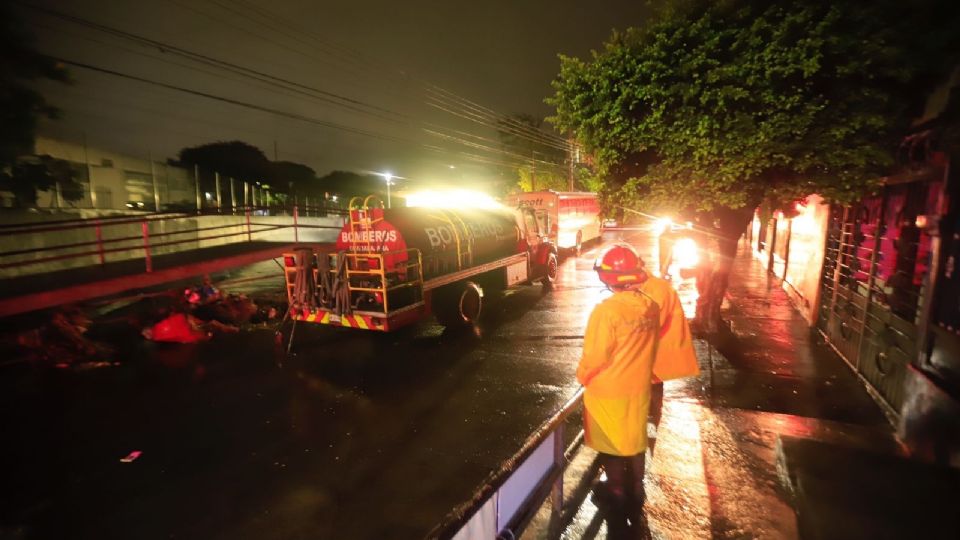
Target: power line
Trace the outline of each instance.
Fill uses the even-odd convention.
[[[322,94],[332,95],[331,93],[247,68],[205,55],[113,28],[77,17],[45,9],[37,8],[44,14],[140,44],[158,48],[162,52],[175,54],[184,58],[253,79],[258,82],[279,87],[288,92],[292,92],[368,114],[390,121],[398,120],[341,103],[318,97],[308,92],[304,92],[301,88]],[[211,72],[142,53],[145,56],[216,76]],[[491,124],[469,117],[495,129],[523,135],[512,129]],[[405,116],[374,105],[364,104],[393,114],[399,117]],[[364,103],[357,100],[350,100],[356,103]],[[91,38],[86,38],[96,42],[103,43]],[[448,111],[454,114],[459,114],[455,111]],[[447,140],[456,140],[448,136]]]
[[[72,66],[115,76],[190,94],[251,109],[319,125],[330,128],[381,139],[390,140],[402,140],[397,138],[327,121],[305,116],[226,97],[212,94],[150,79],[80,62],[59,58],[52,57],[53,60]]]
[[[266,113],[297,120],[324,127],[346,131],[356,134],[393,142],[416,145],[431,150],[436,150],[440,148],[411,141],[398,137],[355,128],[302,115],[288,112],[239,100],[179,86],[84,63],[61,58],[50,57],[54,60],[72,66],[164,88],[185,93]],[[522,156],[518,162],[511,162],[503,161],[498,163],[511,166],[517,166],[527,163]],[[471,142],[457,139],[458,143],[462,144],[466,142],[475,147]],[[512,154],[493,149],[495,152],[510,156]],[[440,150],[450,154],[450,150]],[[455,152],[459,154],[470,155],[462,152]]]
[[[224,24],[234,28],[257,39],[265,41],[283,49],[297,54],[314,61],[331,66],[338,69],[344,69],[343,66],[304,51],[300,49],[252,31],[244,27],[210,14],[197,8],[196,6],[176,0],[167,0],[185,9],[191,11],[215,22],[219,24]],[[363,75],[355,71],[349,73],[358,79],[363,79],[367,82],[370,82]],[[232,12],[244,18],[249,19],[240,13],[230,10]],[[283,37],[292,37],[288,33],[284,33]],[[384,88],[378,87],[378,91],[384,91]],[[371,88],[370,84],[365,84],[366,88]],[[223,5],[217,4],[222,8],[226,9]]]
[[[319,97],[303,91],[303,89],[326,96],[333,96],[337,98],[402,117],[403,115],[380,107],[311,87],[201,54],[73,16],[54,11],[23,4],[47,15],[102,32],[146,46],[155,47],[162,52],[175,54],[191,61],[198,62],[252,79],[258,82],[278,87],[288,92],[293,92],[353,110],[370,114],[386,120],[394,121],[394,119],[336,101]],[[319,125],[390,140],[400,139],[340,124],[320,120],[244,102],[129,75],[104,68],[71,62],[78,66],[190,93],[238,105],[251,107],[259,110],[306,121]],[[440,134],[433,130],[425,129],[426,133],[466,146],[519,158],[525,163],[529,160],[525,157],[446,134]],[[469,112],[470,119],[499,130],[524,135],[510,128],[504,129],[502,125],[492,125],[477,117],[475,113]],[[175,65],[189,69],[194,69],[215,76],[211,72],[171,61]],[[464,135],[482,139],[482,137],[461,132],[456,132]],[[145,55],[158,60],[170,62],[168,60]],[[544,164],[556,165],[550,162],[539,161]]]
[[[173,45],[148,38],[94,22],[89,20],[53,10],[28,4],[20,4],[24,6],[52,17],[64,20],[109,34],[156,48],[162,52],[176,55],[260,80],[279,83],[295,91],[316,93],[318,99],[352,110],[369,114],[377,114],[362,108],[366,108],[393,115],[402,116],[392,111],[345,96],[306,85],[293,81],[188,50]]]
[[[193,65],[176,61],[172,59],[154,55],[142,50],[138,50],[118,44],[104,41],[91,36],[75,33],[61,28],[57,28],[34,21],[29,21],[32,26],[72,36],[78,39],[86,40],[111,49],[118,49],[136,55],[207,75],[218,78],[226,78],[234,81],[247,83],[256,82],[255,87],[271,91],[270,87],[283,89],[285,95],[294,96],[299,94],[282,86],[254,79],[237,74],[219,73]]]
[[[347,48],[339,47],[320,37],[314,32],[297,28],[290,22],[282,18],[264,11],[243,0],[233,2],[241,5],[265,18],[272,20],[310,38],[329,49],[338,50],[373,67],[388,71],[400,76],[405,80],[413,80],[419,83],[428,94],[427,99],[445,104],[447,108],[439,107],[447,112],[451,112],[447,107],[459,107],[461,110],[484,116],[488,119],[502,122],[505,126],[510,126],[516,135],[547,144],[558,145],[559,149],[570,151],[574,147],[565,139],[542,131],[508,116],[501,114],[450,91],[424,80],[412,76],[387,64],[369,59],[363,55]],[[476,117],[460,116],[469,120],[478,121]],[[501,125],[490,126],[501,130]],[[244,16],[235,10],[228,10],[234,13]],[[214,0],[216,4],[222,6],[221,2]],[[436,106],[428,100],[427,105]],[[382,77],[382,70],[377,74]],[[264,25],[268,28],[277,28]]]

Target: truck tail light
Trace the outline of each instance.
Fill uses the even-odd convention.
[[[285,267],[291,268],[295,266],[296,264],[295,257],[293,256],[284,256],[284,263]]]

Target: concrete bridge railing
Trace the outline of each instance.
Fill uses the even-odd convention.
[[[302,216],[295,206],[291,211],[251,208],[241,209],[237,215],[196,215],[176,213],[129,215],[0,226],[0,279],[104,264],[110,262],[135,259],[143,259],[145,271],[151,271],[151,258],[161,255],[251,241],[286,243],[301,242],[330,242],[335,240],[337,232],[344,222],[342,214]]]

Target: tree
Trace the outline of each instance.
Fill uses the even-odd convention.
[[[527,161],[526,165],[507,166],[508,175],[514,175],[517,179],[516,186],[522,191],[534,191],[550,189],[567,190],[568,180],[565,162],[567,155],[565,151],[538,135],[542,128],[545,119],[522,113],[517,113],[497,122],[497,128],[504,157],[510,161]]]
[[[250,144],[240,141],[210,143],[182,149],[178,153],[177,165],[189,168],[198,166],[202,173],[212,178],[212,173],[219,173],[222,178],[230,177],[243,181],[249,182],[267,180],[271,172],[271,163],[262,150]]]
[[[0,182],[13,186],[12,170],[21,156],[32,154],[37,124],[43,118],[57,118],[59,110],[50,105],[31,85],[34,81],[46,79],[67,83],[69,79],[67,71],[58,63],[34,50],[32,36],[25,30],[25,26],[10,10],[6,3],[0,6],[0,57],[2,64],[0,71],[0,157]],[[20,174],[16,184],[18,191],[16,197],[19,203],[29,200],[36,201],[36,190],[40,187],[24,185],[35,176]]]
[[[719,322],[719,309],[739,237],[760,202],[767,199],[777,206],[816,192],[833,201],[850,201],[873,187],[892,164],[897,144],[908,128],[932,83],[957,61],[957,6],[938,0],[909,4],[888,0],[867,3],[844,0],[827,3],[805,0],[790,3],[740,0],[715,3],[696,0],[663,12],[649,27],[614,34],[588,61],[563,56],[553,95],[547,101],[557,109],[550,121],[562,132],[572,135],[592,153],[608,184],[604,201],[608,205],[665,212],[696,212],[704,224],[717,224],[719,261],[709,293],[701,299],[708,329]]]
[[[518,181],[515,185],[522,191],[536,191],[547,190],[566,191],[568,188],[568,177],[554,170],[548,169],[534,168],[530,166],[522,166],[517,168],[516,173],[518,177]]]
[[[323,196],[324,194],[337,195],[346,201],[353,197],[365,197],[371,194],[380,194],[385,201],[385,182],[381,177],[370,174],[362,174],[346,171],[333,171],[318,179],[316,183],[317,191],[312,192],[319,196]]]
[[[271,185],[289,195],[316,195],[317,189],[317,178],[315,170],[308,166],[298,163],[286,161],[277,161],[270,164],[269,178]]]
[[[9,172],[0,177],[0,188],[10,191],[14,196],[14,205],[20,208],[36,206],[38,191],[45,191],[56,190],[65,201],[76,202],[83,198],[83,186],[77,179],[77,172],[72,164],[65,160],[54,158],[48,155],[22,158],[15,162]]]

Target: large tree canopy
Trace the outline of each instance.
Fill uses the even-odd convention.
[[[67,200],[78,200],[79,185],[62,163],[47,156],[34,159],[22,159],[33,154],[35,133],[40,120],[44,118],[56,118],[60,112],[47,102],[33,86],[36,81],[46,79],[69,83],[68,74],[63,66],[33,50],[32,37],[5,3],[0,8],[0,127],[0,189],[12,191],[17,206],[29,206],[36,203],[38,191],[53,190],[59,180],[62,194]]]
[[[33,47],[33,37],[25,30],[25,26],[5,3],[0,8],[0,126],[0,172],[12,166],[18,157],[32,153],[35,133],[40,118],[54,118],[60,113],[56,108],[48,104],[41,94],[32,87],[34,81],[45,79],[68,82],[69,76],[63,66],[37,52]]]
[[[204,172],[217,172],[223,177],[231,177],[243,181],[254,181],[269,180],[271,171],[271,162],[259,148],[241,141],[230,141],[210,143],[183,149],[179,151],[176,164],[187,167],[197,166]]]
[[[731,0],[716,2],[693,0],[666,12],[646,27],[616,34],[587,61],[563,56],[550,103],[557,109],[552,121],[560,131],[572,135],[594,154],[606,182],[603,199],[609,213],[614,205],[658,211],[696,211],[721,227],[703,237],[718,258],[713,271],[698,278],[698,318],[708,331],[719,327],[721,305],[738,240],[758,204],[765,199],[777,205],[815,192],[835,201],[849,201],[867,191],[891,168],[898,145],[935,83],[957,64],[957,1],[929,0],[908,3],[892,0],[819,2],[815,1]]]
[[[551,120],[560,131],[571,134],[595,155],[617,200],[629,206],[700,210],[743,209],[749,212],[765,197],[787,200],[816,192],[836,200],[847,200],[860,194],[890,167],[897,145],[934,81],[956,62],[957,3],[937,0],[913,3],[884,0],[873,2],[801,0],[789,3],[766,1],[691,2],[686,8],[668,11],[648,27],[617,33],[588,61],[561,56],[561,71],[554,83],[555,94],[547,101],[557,109]]]

